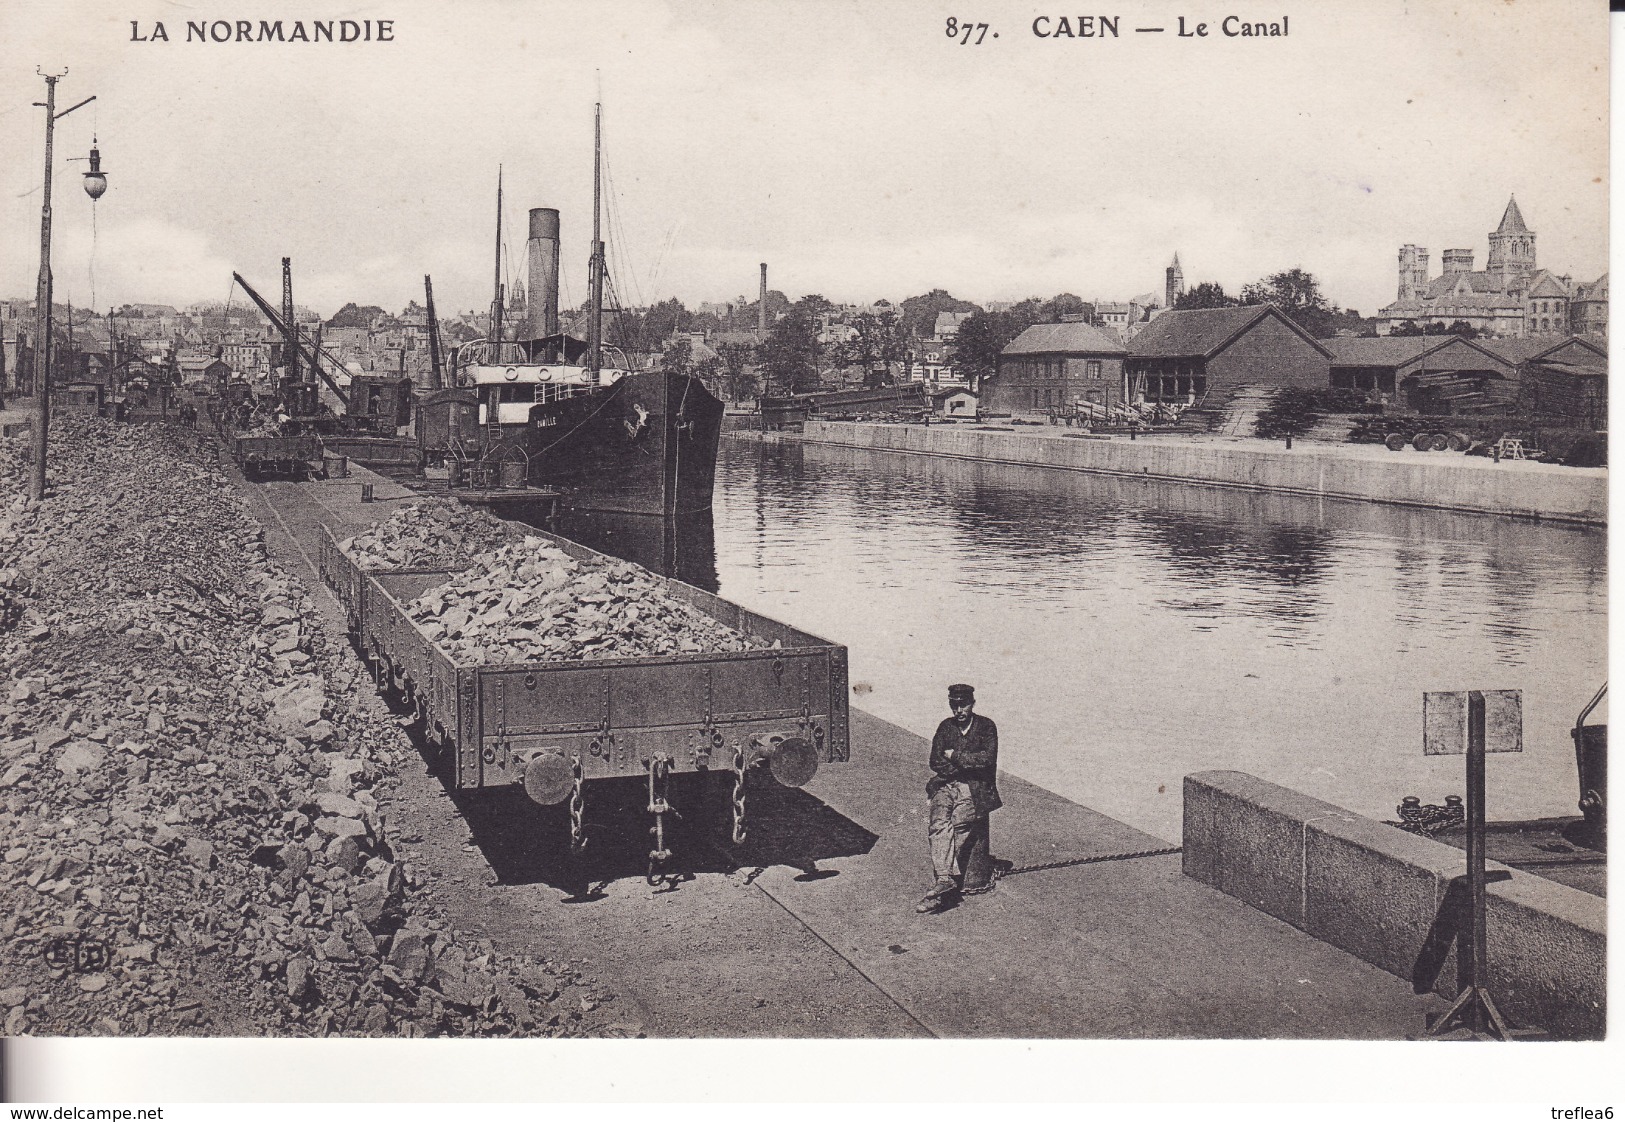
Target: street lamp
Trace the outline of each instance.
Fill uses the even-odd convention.
[[[93,201],[97,200],[105,193],[107,186],[107,178],[100,165],[100,155],[96,140],[93,136],[93,142],[88,158],[91,169],[83,173],[84,179],[84,188],[87,194]]]
[[[94,95],[59,113],[55,111],[55,85],[68,71],[56,75],[48,74],[37,67],[36,71],[47,82],[47,100],[35,105],[46,109],[44,184],[42,207],[40,267],[36,297],[36,331],[35,390],[37,414],[35,421],[35,454],[30,483],[30,498],[36,501],[42,500],[45,492],[49,418],[49,386],[51,359],[52,281],[50,262],[52,213],[51,209],[54,127],[55,121],[96,99]],[[99,170],[99,153],[93,149],[92,171],[86,175],[85,186],[92,199],[98,198],[106,186],[105,175]]]

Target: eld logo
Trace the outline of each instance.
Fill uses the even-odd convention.
[[[106,969],[110,963],[110,953],[107,944],[101,940],[90,936],[76,934],[59,936],[51,940],[44,949],[44,957],[50,967],[78,973],[95,973]]]

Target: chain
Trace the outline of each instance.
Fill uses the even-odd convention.
[[[1110,854],[1096,855],[1051,862],[1010,868],[1001,873],[997,879],[1028,873],[1089,864],[1175,854],[1181,852],[1182,847],[1175,846],[1165,848]]]
[[[672,810],[666,799],[666,780],[669,773],[670,762],[664,755],[658,755],[649,762],[649,812],[654,815],[654,823],[649,832],[655,837],[655,846],[649,855],[649,863],[646,881],[651,886],[657,886],[664,880],[664,868],[672,853],[666,848],[664,815]]]
[[[574,781],[569,803],[569,808],[572,852],[577,853],[581,852],[587,844],[583,824],[584,802],[584,778],[580,760],[578,756],[573,762],[573,773]]]
[[[733,762],[734,782],[732,797],[732,841],[735,846],[744,844],[747,834],[745,823],[746,808],[745,782],[746,778],[745,754],[742,744],[736,744]]]

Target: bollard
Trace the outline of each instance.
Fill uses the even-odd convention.
[[[373,483],[362,483],[361,488],[360,502],[365,503],[372,503],[374,499]]]
[[[1285,446],[1288,451],[1293,447],[1293,438],[1290,432],[1286,434],[1285,441]]]

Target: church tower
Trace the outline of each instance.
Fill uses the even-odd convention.
[[[1185,290],[1183,272],[1176,252],[1170,265],[1165,271],[1165,307],[1169,309],[1173,308],[1177,299]]]
[[[1427,249],[1411,244],[1400,247],[1398,266],[1398,302],[1418,300],[1427,287],[1430,257]]]
[[[1536,235],[1526,227],[1514,196],[1509,201],[1497,230],[1489,234],[1489,253],[1487,269],[1499,291],[1521,295],[1527,282],[1526,278],[1536,270]]]

